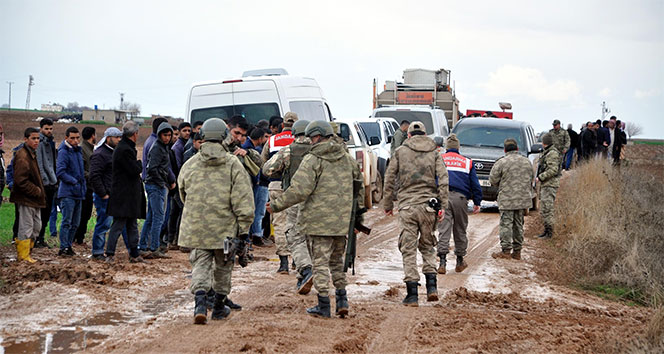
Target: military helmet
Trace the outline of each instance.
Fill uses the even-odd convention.
[[[307,125],[311,122],[307,120],[298,120],[293,124],[292,129],[292,134],[295,136],[301,135],[305,134],[305,132]]]
[[[225,123],[222,119],[218,118],[208,118],[203,124],[200,131],[201,136],[204,140],[209,141],[223,141],[228,135],[228,129]]]
[[[334,134],[332,126],[326,121],[313,121],[308,124],[305,130],[305,135],[308,137],[312,137],[320,135],[324,137],[330,136]]]

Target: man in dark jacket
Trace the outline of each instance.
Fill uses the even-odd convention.
[[[203,141],[202,137],[201,137],[200,133],[194,133],[192,139],[189,139],[193,142],[192,143],[191,147],[185,151],[184,155],[183,164],[186,162],[198,152]]]
[[[614,127],[615,125],[614,132],[615,140],[612,147],[611,151],[614,165],[620,165],[620,158],[623,147],[627,144],[627,140],[625,132],[620,128],[622,123],[620,120],[615,120]]]
[[[165,254],[159,250],[161,229],[164,220],[167,192],[175,187],[175,177],[170,168],[170,159],[168,145],[172,139],[173,130],[170,124],[164,122],[159,127],[157,131],[157,139],[148,152],[148,161],[146,165],[145,187],[148,198],[148,207],[147,216],[141,234],[139,244],[143,257],[149,256],[153,258],[168,258]],[[152,253],[147,253],[149,249]]]
[[[583,159],[587,160],[594,157],[596,149],[596,138],[595,127],[592,122],[588,122],[586,128],[584,129],[580,138],[580,142],[582,146]]]
[[[567,132],[570,138],[570,146],[565,155],[565,159],[563,168],[566,170],[570,169],[575,150],[579,155],[579,135],[573,129],[572,124],[568,124]]]
[[[482,199],[482,192],[474,165],[472,160],[459,154],[460,142],[455,134],[451,134],[448,138],[446,144],[447,152],[441,155],[448,172],[449,184],[449,193],[448,202],[443,221],[438,223],[439,240],[437,246],[437,254],[440,258],[440,263],[437,272],[441,274],[446,274],[446,258],[449,251],[449,241],[453,232],[454,238],[454,252],[457,257],[455,271],[462,272],[468,266],[464,259],[467,250],[468,240],[466,232],[468,223],[467,207],[469,198],[473,200],[474,205],[473,210],[474,215],[479,212]]]
[[[596,120],[596,126],[598,126],[597,135],[597,153],[598,157],[603,158],[607,158],[608,147],[611,143],[610,138],[610,133],[608,127],[608,120],[603,122],[600,120]]]
[[[96,129],[88,126],[83,128],[81,135],[82,137],[81,148],[83,159],[86,190],[85,198],[82,203],[81,214],[80,220],[74,236],[74,242],[79,245],[83,245],[88,223],[91,216],[93,204],[93,192],[89,180],[90,157],[93,153],[96,142]]]
[[[22,148],[17,151],[14,161],[13,180],[13,184],[9,200],[18,206],[20,216],[18,234],[18,238],[16,242],[18,260],[24,260],[32,263],[36,262],[30,256],[30,252],[41,227],[40,209],[44,207],[46,203],[44,189],[41,178],[36,156],[36,150],[39,144],[39,131],[35,128],[27,128],[24,133],[25,142]]]
[[[62,212],[62,218],[60,230],[60,250],[58,255],[63,256],[73,256],[75,253],[72,248],[75,233],[80,221],[82,202],[85,197],[86,189],[82,152],[79,145],[80,141],[80,135],[79,130],[73,126],[66,129],[66,137],[58,149],[58,153],[56,174],[61,183],[59,187],[57,196],[59,200],[59,205]]]
[[[113,220],[108,236],[106,248],[106,260],[110,263],[114,262],[114,258],[118,237],[126,227],[130,262],[145,262],[138,252],[138,232],[137,219],[146,217],[146,203],[143,185],[141,179],[142,163],[137,158],[136,142],[138,138],[139,127],[137,123],[132,120],[123,125],[123,134],[122,138],[113,152],[112,161],[112,178],[110,196],[108,202],[107,215],[112,216]]]
[[[177,243],[179,227],[183,204],[180,198],[177,186],[170,194],[170,206],[171,208],[168,223],[168,235],[167,240],[169,249],[178,249]],[[171,164],[176,180],[180,170],[184,162],[184,148],[190,137],[191,133],[191,126],[188,122],[184,122],[179,125],[179,137],[171,149],[171,152],[175,163]]]
[[[113,152],[122,137],[122,132],[114,126],[106,130],[103,137],[97,145],[90,159],[90,164],[89,185],[93,192],[93,200],[96,210],[97,217],[92,240],[92,258],[98,260],[104,260],[104,248],[106,232],[110,229],[113,218],[107,214],[108,202],[112,186],[112,160]]]
[[[0,207],[2,204],[2,199],[1,195],[4,189],[4,187],[6,183],[5,162],[4,157],[4,152],[2,149],[2,147],[4,143],[4,133],[2,125],[0,123]]]
[[[38,164],[46,195],[46,206],[41,211],[41,229],[35,247],[47,247],[44,237],[45,230],[51,216],[52,210],[54,207],[56,194],[58,187],[58,179],[56,173],[56,168],[57,152],[53,136],[53,121],[48,118],[43,118],[40,122],[40,141],[39,146],[36,151]]]
[[[148,157],[148,153],[150,150],[152,145],[157,139],[157,131],[159,126],[163,123],[168,121],[164,118],[159,118],[153,119],[152,124],[152,133],[145,141],[143,145],[142,160],[142,178],[144,182],[147,176],[146,171]]]

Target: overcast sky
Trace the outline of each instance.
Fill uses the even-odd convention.
[[[119,105],[119,92],[125,92],[125,100],[142,105],[142,115],[161,114],[183,117],[188,89],[194,82],[234,77],[249,69],[283,67],[292,74],[313,77],[320,83],[335,117],[367,117],[372,111],[372,80],[377,77],[380,88],[385,80],[401,79],[403,68],[451,69],[461,109],[498,109],[498,101],[512,102],[515,119],[529,121],[538,132],[548,128],[555,117],[577,129],[583,121],[600,119],[602,101],[606,101],[612,115],[644,126],[644,137],[664,138],[662,116],[664,97],[664,1],[413,1],[116,1],[55,1],[1,0],[0,41],[0,104],[8,102],[8,81],[13,81],[12,107],[24,107],[29,74],[35,77],[30,108],[49,102],[72,103],[110,108]]]

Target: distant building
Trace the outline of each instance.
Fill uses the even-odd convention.
[[[94,121],[103,121],[107,124],[122,124],[127,121],[127,116],[128,112],[121,110],[104,110],[84,109],[82,113],[82,120],[87,121],[87,120]]]
[[[42,111],[61,112],[65,109],[64,108],[62,105],[54,104],[41,104],[41,109]]]

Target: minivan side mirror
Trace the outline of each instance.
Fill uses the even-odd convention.
[[[369,145],[378,145],[380,144],[380,140],[379,138],[375,136],[371,136],[369,141]]]
[[[542,144],[538,143],[536,143],[532,145],[530,149],[529,154],[541,153],[543,151],[543,147]]]
[[[387,143],[392,143],[393,139],[393,136],[388,136],[387,139]]]

